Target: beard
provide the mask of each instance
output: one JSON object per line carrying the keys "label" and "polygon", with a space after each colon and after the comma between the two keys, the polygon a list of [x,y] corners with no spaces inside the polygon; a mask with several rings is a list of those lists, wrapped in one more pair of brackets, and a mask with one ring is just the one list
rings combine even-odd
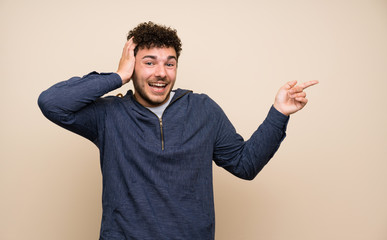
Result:
{"label": "beard", "polygon": [[135,92],[134,96],[137,102],[138,102],[146,107],[156,107],[161,105],[166,102],[169,98],[170,96],[170,92],[171,92],[173,88],[173,84],[168,83],[166,87],[170,87],[167,93],[162,95],[152,95],[152,93],[148,93],[144,88],[148,87],[148,83],[146,83],[146,86],[142,87],[139,86],[136,81],[133,81]]}

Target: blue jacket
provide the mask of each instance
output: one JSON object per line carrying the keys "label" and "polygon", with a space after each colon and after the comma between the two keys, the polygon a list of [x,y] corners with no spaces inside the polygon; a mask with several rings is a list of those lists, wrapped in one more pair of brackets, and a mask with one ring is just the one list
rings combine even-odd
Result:
{"label": "blue jacket", "polygon": [[93,72],[81,78],[77,77],[56,84],[41,94],[38,103],[44,115],[53,122],[90,140],[99,148],[101,169],[103,177],[103,211],[100,238],[109,240],[122,239],[155,240],[187,239],[200,240],[214,239],[215,221],[212,176],[212,161],[238,177],[245,179],[253,179],[275,153],[284,137],[288,118],[280,113],[272,107],[264,121],[248,141],[244,141],[234,128],[219,106],[206,95],[193,93],[186,90],[177,89],[171,102],[166,109],[161,119],[134,100],[131,90],[123,98],[112,96],[100,97],[122,85],[120,77],[114,73],[100,73]]}

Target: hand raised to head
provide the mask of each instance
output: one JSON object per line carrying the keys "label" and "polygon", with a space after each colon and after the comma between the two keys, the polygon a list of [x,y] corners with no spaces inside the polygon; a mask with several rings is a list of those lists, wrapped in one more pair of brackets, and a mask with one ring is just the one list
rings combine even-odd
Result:
{"label": "hand raised to head", "polygon": [[298,85],[296,80],[287,83],[280,88],[275,98],[274,107],[283,114],[288,116],[300,110],[307,104],[308,100],[304,91],[305,89],[318,83],[318,81],[316,80],[309,81]]}
{"label": "hand raised to head", "polygon": [[120,76],[122,80],[122,84],[125,84],[130,81],[131,78],[134,70],[135,62],[134,50],[137,45],[137,44],[133,42],[133,37],[132,37],[125,43],[122,54],[119,64],[118,69],[116,73]]}

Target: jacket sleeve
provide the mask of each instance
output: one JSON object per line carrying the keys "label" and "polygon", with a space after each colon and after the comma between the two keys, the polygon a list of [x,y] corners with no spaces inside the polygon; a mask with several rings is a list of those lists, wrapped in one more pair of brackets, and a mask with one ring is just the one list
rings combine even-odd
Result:
{"label": "jacket sleeve", "polygon": [[74,77],[66,81],[59,82],[40,94],[38,100],[38,104],[42,112],[48,119],[62,127],[80,135],[85,137],[95,143],[98,136],[97,125],[98,116],[95,104],[96,100],[105,94],[121,86],[122,85],[122,81],[119,75],[115,73],[101,73],[93,72],[81,77]]}
{"label": "jacket sleeve", "polygon": [[236,176],[248,180],[252,180],[275,154],[286,135],[286,129],[289,118],[278,111],[272,106],[266,118],[256,131],[253,134],[247,142],[237,133],[231,123],[222,111],[220,115],[216,140],[215,143],[213,159],[217,165],[222,167]]}

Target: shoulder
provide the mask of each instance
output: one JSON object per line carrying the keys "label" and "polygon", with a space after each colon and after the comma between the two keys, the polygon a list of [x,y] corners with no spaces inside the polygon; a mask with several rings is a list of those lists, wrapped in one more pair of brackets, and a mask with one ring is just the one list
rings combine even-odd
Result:
{"label": "shoulder", "polygon": [[182,93],[186,93],[184,97],[190,106],[193,108],[200,110],[200,112],[205,112],[209,115],[219,114],[223,114],[223,110],[221,108],[211,97],[204,93],[196,93],[192,91],[188,90],[178,89],[176,91],[175,97],[176,95],[178,96],[182,94]]}
{"label": "shoulder", "polygon": [[193,103],[209,104],[212,105],[216,104],[207,94],[203,93],[197,93],[192,91],[192,90],[181,89],[177,89],[173,91],[175,92],[174,99],[181,98],[185,98],[189,100]]}

